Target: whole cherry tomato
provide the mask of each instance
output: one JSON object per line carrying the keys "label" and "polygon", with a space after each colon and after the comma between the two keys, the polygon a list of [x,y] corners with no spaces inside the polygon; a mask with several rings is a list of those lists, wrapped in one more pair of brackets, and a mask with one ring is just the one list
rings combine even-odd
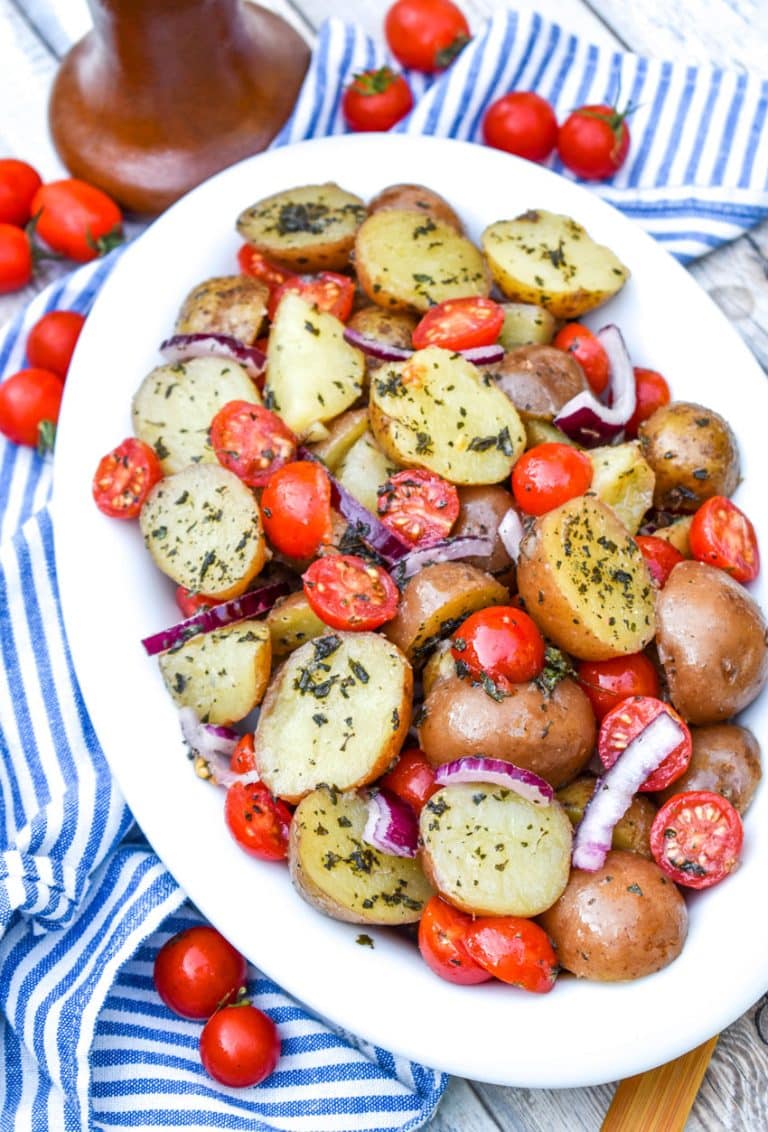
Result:
{"label": "whole cherry tomato", "polygon": [[405,77],[385,66],[355,74],[352,81],[345,89],[342,99],[342,112],[349,127],[356,132],[387,131],[409,113],[413,106],[412,92]]}
{"label": "whole cherry tomato", "polygon": [[453,907],[438,896],[433,896],[426,904],[418,927],[418,946],[423,959],[434,973],[450,982],[462,985],[472,985],[488,981],[492,976],[490,972],[478,964],[469,953],[463,941],[472,924],[472,918],[467,914]]}
{"label": "whole cherry tomato", "polygon": [[42,182],[41,178],[35,169],[27,163],[13,158],[2,158],[0,162],[0,223],[23,227],[32,218],[31,203]]}
{"label": "whole cherry tomato", "polygon": [[602,180],[612,177],[624,163],[630,146],[630,135],[626,120],[627,111],[619,112],[616,107],[605,104],[583,106],[571,112],[559,129],[557,145],[559,155],[564,165],[583,179],[592,180]]}
{"label": "whole cherry tomato", "polygon": [[273,798],[266,786],[260,782],[245,783],[235,782],[228,788],[225,803],[225,821],[230,832],[240,847],[248,854],[262,860],[283,860],[287,857],[291,812],[282,801]]}
{"label": "whole cherry tomato", "polygon": [[334,272],[321,272],[315,276],[308,275],[292,276],[271,292],[268,308],[268,318],[273,321],[279,304],[284,295],[288,293],[297,294],[319,310],[329,312],[344,323],[351,315],[355,294],[355,285],[350,277]]}
{"label": "whole cherry tomato", "polygon": [[514,91],[503,96],[492,103],[485,112],[482,129],[485,143],[493,147],[533,161],[545,161],[556,145],[558,131],[557,120],[551,104],[533,91]]}
{"label": "whole cherry tomato", "polygon": [[605,768],[609,770],[632,740],[662,712],[666,712],[682,729],[683,737],[673,750],[647,778],[639,789],[643,792],[654,792],[664,789],[682,775],[689,765],[692,754],[692,742],[689,729],[674,708],[654,697],[638,695],[622,701],[605,715],[601,723],[598,739],[598,755]]}
{"label": "whole cherry tomato", "polygon": [[684,561],[684,556],[667,540],[651,535],[637,535],[636,540],[652,578],[658,587],[662,588],[666,583],[673,568],[680,562]]}
{"label": "whole cherry tomato", "polygon": [[586,492],[592,482],[593,466],[588,454],[568,444],[555,442],[548,442],[534,446],[522,455],[513,468],[511,481],[514,498],[520,509],[527,514],[540,515]]}
{"label": "whole cherry tomato", "polygon": [[599,339],[584,325],[575,322],[566,324],[553,339],[553,346],[572,354],[581,367],[594,394],[599,397],[607,388],[610,378],[610,365],[608,356]]}
{"label": "whole cherry tomato", "polygon": [[450,0],[396,0],[386,14],[384,29],[390,50],[401,65],[428,73],[445,69],[470,39],[469,25],[461,10]]}
{"label": "whole cherry tomato", "polygon": [[460,668],[475,681],[489,680],[502,692],[511,690],[513,685],[535,679],[543,670],[545,658],[545,644],[540,631],[528,614],[512,606],[491,606],[470,615],[460,626],[451,640],[451,652],[457,663],[457,672]]}
{"label": "whole cherry tomato", "polygon": [[32,280],[33,268],[32,251],[29,239],[24,230],[11,224],[0,223],[0,293],[9,293],[25,286]]}
{"label": "whole cherry tomato", "polygon": [[660,698],[660,684],[657,672],[653,664],[645,654],[637,653],[601,661],[580,661],[577,665],[577,677],[592,706],[596,719],[600,722],[609,711],[626,698],[637,696]]}
{"label": "whole cherry tomato", "polygon": [[555,951],[545,931],[531,920],[515,916],[479,917],[467,929],[463,942],[470,955],[482,967],[495,977],[504,982],[534,993],[547,993],[553,988],[559,970]]}
{"label": "whole cherry tomato", "polygon": [[495,343],[503,327],[505,315],[504,308],[493,300],[482,296],[467,296],[443,301],[431,307],[414,329],[411,340],[415,350],[431,346],[437,346],[454,351],[464,350]]}
{"label": "whole cherry tomato", "polygon": [[203,1066],[213,1079],[227,1086],[236,1088],[257,1085],[268,1077],[274,1071],[280,1056],[281,1045],[276,1026],[268,1016],[249,1003],[224,1006],[212,1016],[203,1028],[200,1039],[200,1055]]}
{"label": "whole cherry tomato", "polygon": [[650,834],[650,848],[656,863],[676,884],[695,889],[708,888],[725,878],[737,866],[743,841],[743,828],[739,813],[729,801],[721,795],[710,791],[689,791],[673,795],[659,810],[652,824]]}
{"label": "whole cherry tomato", "polygon": [[311,607],[318,617],[331,627],[342,630],[363,631],[376,629],[394,617],[397,611],[400,591],[386,569],[355,555],[332,554],[316,559],[305,572],[302,579],[304,592]]}
{"label": "whole cherry tomato", "polygon": [[0,432],[14,443],[39,448],[42,452],[52,449],[63,392],[62,379],[56,374],[44,369],[28,368],[11,375],[0,384]]}
{"label": "whole cherry tomato", "polygon": [[66,377],[74,350],[86,317],[74,311],[64,310],[53,310],[42,316],[31,329],[26,339],[26,354],[31,365],[49,370],[59,375],[62,379]]}
{"label": "whole cherry tomato", "polygon": [[668,384],[663,376],[659,372],[635,366],[634,371],[636,394],[636,409],[625,427],[625,435],[627,439],[634,439],[637,435],[639,425],[648,418],[659,408],[669,403],[671,398],[671,394]]}
{"label": "whole cherry tomato", "polygon": [[402,538],[415,545],[426,545],[448,536],[459,515],[460,505],[458,492],[455,486],[430,470],[415,468],[393,474],[378,490],[377,508],[384,524]]}
{"label": "whole cherry tomato", "polygon": [[154,983],[163,1002],[173,1011],[183,1017],[191,1019],[207,1019],[225,1002],[234,999],[247,980],[247,964],[243,956],[217,931],[209,925],[196,925],[174,936],[165,943],[158,953],[154,965]]}
{"label": "whole cherry tomato", "polygon": [[102,458],[95,473],[92,486],[93,497],[99,510],[110,517],[129,519],[137,517],[151,489],[163,476],[161,465],[154,451],[143,441],[130,437],[125,440],[116,448]]}
{"label": "whole cherry tomato", "polygon": [[379,786],[394,794],[409,805],[418,814],[426,802],[440,787],[435,781],[436,772],[424,753],[419,748],[412,748],[402,752],[394,766],[379,780]]}
{"label": "whole cherry tomato", "polygon": [[305,558],[315,554],[323,541],[328,537],[331,527],[331,487],[327,472],[319,463],[312,461],[296,461],[285,465],[273,473],[262,494],[261,505],[265,531],[273,548],[290,557]]}
{"label": "whole cherry tomato", "polygon": [[760,569],[760,558],[756,532],[750,520],[731,500],[723,496],[714,496],[704,502],[694,514],[689,533],[689,544],[694,558],[724,571],[740,583],[749,583],[757,577]]}
{"label": "whole cherry tomato", "polygon": [[214,416],[210,426],[210,442],[220,464],[234,473],[249,487],[265,486],[274,472],[295,458],[297,445],[296,437],[278,415],[261,405],[245,401],[231,401],[223,405]]}
{"label": "whole cherry tomato", "polygon": [[117,204],[103,191],[74,177],[42,185],[32,200],[32,212],[36,219],[35,233],[53,250],[71,259],[86,262],[106,253],[122,241],[122,213]]}

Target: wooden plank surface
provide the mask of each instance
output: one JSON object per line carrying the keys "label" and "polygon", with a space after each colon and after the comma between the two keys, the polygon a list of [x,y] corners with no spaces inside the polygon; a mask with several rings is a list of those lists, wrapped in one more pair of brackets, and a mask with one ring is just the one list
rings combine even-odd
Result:
{"label": "wooden plank surface", "polygon": [[[623,46],[640,53],[669,57],[690,56],[768,73],[768,2],[764,0],[646,0],[638,5],[621,0],[548,0],[544,14],[598,43]],[[0,0],[0,152],[30,159],[48,179],[62,172],[45,130],[47,94],[60,55],[90,24],[85,0]],[[429,1132],[598,1132],[613,1095],[614,1085],[574,1090],[532,1090],[497,1087],[453,1079]],[[722,1035],[687,1124],[687,1132],[712,1132],[732,1129],[744,1132],[768,1130],[768,1098],[762,1084],[768,1073],[768,1001],[763,1000]],[[691,272],[709,292],[768,370],[768,224],[695,264]],[[320,22],[330,14],[358,21],[371,35],[381,35],[385,0],[274,0],[265,4],[286,16],[311,41]],[[474,29],[495,9],[506,6],[502,0],[459,0]],[[13,296],[0,296],[0,324],[34,293],[35,286]],[[625,1032],[616,1035],[617,1042],[632,1042],[632,1022],[628,1018]],[[674,1019],[660,1019],[660,1026],[673,1025]]]}

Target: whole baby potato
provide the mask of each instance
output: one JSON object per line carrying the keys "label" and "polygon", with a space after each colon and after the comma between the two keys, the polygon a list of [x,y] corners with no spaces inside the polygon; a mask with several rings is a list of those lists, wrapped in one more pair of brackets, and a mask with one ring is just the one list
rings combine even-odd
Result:
{"label": "whole baby potato", "polygon": [[656,475],[653,504],[657,509],[693,513],[707,499],[716,495],[730,496],[738,486],[740,471],[739,455],[735,437],[729,425],[719,414],[696,403],[673,402],[656,410],[639,428],[638,433],[644,457]]}
{"label": "whole baby potato", "polygon": [[672,703],[686,720],[696,725],[725,721],[743,709],[757,697],[768,679],[767,625],[757,604],[744,587],[722,571],[691,559],[675,566],[664,588],[658,593],[656,605],[658,655],[665,674]]}
{"label": "whole baby potato", "polygon": [[[650,859],[652,855],[650,848],[650,830],[658,809],[648,797],[637,794],[633,799],[629,808],[614,826],[612,838],[612,848],[637,853]],[[593,796],[597,780],[590,775],[577,778],[557,791],[557,798],[575,828],[582,819],[587,805]]]}
{"label": "whole baby potato", "polygon": [[596,726],[591,706],[580,686],[570,678],[562,679],[551,693],[533,682],[519,684],[500,700],[491,697],[482,687],[462,678],[452,677],[436,682],[425,700],[418,732],[420,746],[435,767],[462,757],[480,755],[505,760],[540,775],[557,788],[578,775],[592,756]]}
{"label": "whole baby potato", "polygon": [[723,723],[691,728],[692,746],[692,758],[684,774],[657,796],[661,804],[674,794],[686,791],[713,791],[726,797],[741,814],[747,809],[762,776],[759,742],[748,729],[732,723]]}
{"label": "whole baby potato", "polygon": [[687,912],[684,900],[674,883],[665,876],[656,864],[635,853],[614,850],[608,853],[604,866],[595,872],[574,869],[564,892],[557,902],[539,917],[539,922],[554,942],[561,966],[578,976],[598,981],[620,981],[643,977],[665,967],[680,954],[687,934]]}
{"label": "whole baby potato", "polygon": [[569,353],[548,345],[527,345],[507,352],[501,362],[488,368],[488,372],[513,403],[523,419],[541,419],[550,421],[570,399],[589,388],[585,375],[578,361]]}
{"label": "whole baby potato", "polygon": [[[454,537],[470,536],[493,537],[491,554],[485,557],[471,556],[464,559],[468,564],[494,574],[514,570],[513,561],[499,535],[499,525],[511,507],[515,509],[513,497],[501,485],[471,485],[458,487],[460,507],[459,515],[452,532]],[[505,573],[505,584],[513,576]]]}

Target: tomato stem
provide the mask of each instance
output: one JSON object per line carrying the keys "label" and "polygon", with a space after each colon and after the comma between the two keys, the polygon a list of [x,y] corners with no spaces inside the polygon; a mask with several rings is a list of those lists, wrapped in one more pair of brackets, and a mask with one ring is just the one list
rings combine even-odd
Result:
{"label": "tomato stem", "polygon": [[471,36],[460,34],[448,45],[436,52],[435,59],[435,66],[440,70],[446,69],[461,52],[464,48],[471,40]]}
{"label": "tomato stem", "polygon": [[38,436],[37,451],[39,456],[43,457],[52,452],[54,448],[56,432],[56,424],[50,420],[44,420],[39,422],[38,427]]}

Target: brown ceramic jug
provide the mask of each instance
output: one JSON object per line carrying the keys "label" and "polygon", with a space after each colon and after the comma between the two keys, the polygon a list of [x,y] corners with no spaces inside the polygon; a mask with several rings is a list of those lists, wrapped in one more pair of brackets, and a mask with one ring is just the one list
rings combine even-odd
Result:
{"label": "brown ceramic jug", "polygon": [[265,149],[290,115],[308,64],[309,49],[298,33],[272,12],[240,0],[88,0],[95,28],[64,58],[54,84],[49,109],[52,138],[63,161],[73,175],[98,185],[128,208],[137,212],[157,213],[207,177],[242,158]]}

